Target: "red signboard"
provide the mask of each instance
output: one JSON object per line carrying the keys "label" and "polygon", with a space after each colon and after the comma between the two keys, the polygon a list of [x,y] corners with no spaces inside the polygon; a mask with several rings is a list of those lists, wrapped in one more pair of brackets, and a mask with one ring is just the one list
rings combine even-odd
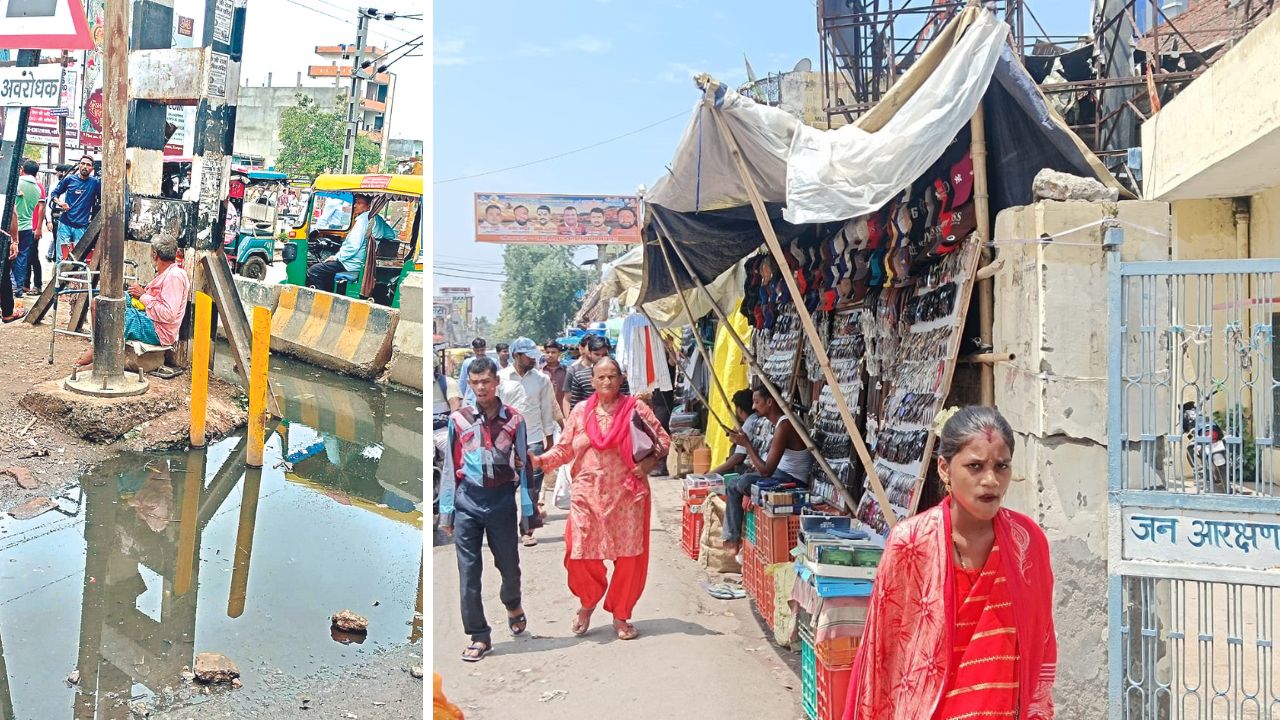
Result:
{"label": "red signboard", "polygon": [[189,17],[178,16],[178,34],[187,37],[192,37],[194,29],[194,19]]}
{"label": "red signboard", "polygon": [[0,48],[44,50],[86,50],[94,48],[82,0],[0,0]]}

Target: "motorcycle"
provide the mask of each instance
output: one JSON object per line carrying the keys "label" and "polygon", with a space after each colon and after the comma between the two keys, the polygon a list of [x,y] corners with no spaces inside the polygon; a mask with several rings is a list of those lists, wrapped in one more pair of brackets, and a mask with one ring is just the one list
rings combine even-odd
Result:
{"label": "motorcycle", "polygon": [[[1183,403],[1181,425],[1186,443],[1185,452],[1195,478],[1206,477],[1210,483],[1209,492],[1216,492],[1220,484],[1223,492],[1227,492],[1227,463],[1225,437],[1222,427],[1208,415],[1203,414],[1198,410],[1196,401]],[[1212,397],[1212,392],[1206,402]]]}

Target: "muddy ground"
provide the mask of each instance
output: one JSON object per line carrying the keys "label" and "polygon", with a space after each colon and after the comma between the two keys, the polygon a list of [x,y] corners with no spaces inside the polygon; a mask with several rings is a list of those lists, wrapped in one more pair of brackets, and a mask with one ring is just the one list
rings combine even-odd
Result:
{"label": "muddy ground", "polygon": [[[145,450],[181,446],[188,440],[190,373],[168,380],[148,375],[151,385],[148,393],[121,410],[119,405],[101,401],[69,407],[59,396],[58,386],[70,373],[76,360],[90,344],[85,339],[59,335],[53,364],[48,363],[51,331],[47,318],[45,323],[36,327],[23,322],[0,325],[0,347],[3,351],[4,382],[0,384],[0,468],[15,467],[28,469],[41,487],[28,491],[0,478],[0,513],[35,496],[47,496],[73,482],[89,467],[124,449]],[[243,394],[238,387],[210,378],[208,435],[211,440],[229,433],[245,421]],[[70,312],[65,304],[61,309],[63,327]],[[29,297],[19,301],[29,307],[35,300]]]}

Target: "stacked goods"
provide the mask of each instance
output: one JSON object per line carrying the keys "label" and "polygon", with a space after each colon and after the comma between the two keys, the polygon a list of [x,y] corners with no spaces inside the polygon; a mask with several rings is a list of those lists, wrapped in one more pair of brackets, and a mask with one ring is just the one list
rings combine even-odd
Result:
{"label": "stacked goods", "polygon": [[696,502],[700,504],[712,493],[722,494],[724,490],[725,479],[718,474],[707,474],[699,475],[695,474],[684,477],[682,481],[683,490],[682,495],[685,502],[690,503]]}
{"label": "stacked goods", "polygon": [[681,478],[693,472],[693,451],[704,445],[704,434],[695,430],[681,430],[671,432],[671,447],[667,457],[667,469],[670,476],[676,478]]}
{"label": "stacked goods", "polygon": [[682,526],[681,545],[682,551],[692,559],[698,560],[701,548],[701,537],[703,526],[705,521],[703,516],[701,503],[692,504],[687,502],[682,505]]}

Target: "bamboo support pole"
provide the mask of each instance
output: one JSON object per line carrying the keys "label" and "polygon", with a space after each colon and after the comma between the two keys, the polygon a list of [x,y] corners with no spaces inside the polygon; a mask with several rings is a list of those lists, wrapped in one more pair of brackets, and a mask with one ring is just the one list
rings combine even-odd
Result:
{"label": "bamboo support pole", "polygon": [[266,413],[266,406],[271,320],[271,312],[265,307],[255,306],[253,312],[252,346],[250,366],[250,384],[249,388],[247,466],[254,468],[262,468],[263,456]]}
{"label": "bamboo support pole", "polygon": [[[971,138],[971,158],[974,171],[974,202],[978,236],[983,258],[990,258],[991,225],[988,182],[987,151],[985,139],[985,118],[984,109],[980,101],[970,124]],[[978,287],[979,336],[984,349],[992,347],[994,304],[992,276],[981,279],[975,277]],[[985,363],[980,366],[980,397],[982,405],[995,406],[994,386],[994,367]]]}
{"label": "bamboo support pole", "polygon": [[[777,403],[821,468],[848,505],[851,514],[856,512],[857,503],[813,441],[807,429],[793,412],[779,389],[775,386],[744,341],[738,336],[725,312],[719,305],[715,298],[694,272],[689,262],[677,244],[672,241],[671,246],[677,257],[696,285],[707,297],[712,309],[755,373],[760,376],[763,385]],[[655,214],[655,219],[664,237],[670,238],[665,226]],[[671,271],[671,278],[677,292],[681,292],[680,284],[675,274]]]}
{"label": "bamboo support pole", "polygon": [[191,446],[197,448],[205,445],[208,385],[210,366],[210,357],[212,298],[207,293],[195,292],[194,351],[191,374],[190,431]]}
{"label": "bamboo support pole", "polygon": [[999,362],[1006,362],[1011,361],[1017,357],[1012,353],[978,353],[959,357],[957,361],[960,364],[981,364],[990,365]]}
{"label": "bamboo support pole", "polygon": [[1004,263],[1004,257],[996,259],[980,268],[976,274],[976,279],[981,281],[993,278],[1003,267]]}
{"label": "bamboo support pole", "polygon": [[[784,269],[790,267],[768,217],[764,202],[746,165],[737,141],[718,108],[712,107],[711,114],[724,138],[749,196],[756,218],[770,252],[777,262],[799,316],[807,339],[813,346],[822,370],[857,454],[862,462],[874,494],[879,504],[887,525],[891,529],[896,525],[897,519],[890,507],[890,502],[842,389],[831,367],[829,358],[810,314],[804,304],[793,274]],[[985,175],[981,190],[985,192]]]}

